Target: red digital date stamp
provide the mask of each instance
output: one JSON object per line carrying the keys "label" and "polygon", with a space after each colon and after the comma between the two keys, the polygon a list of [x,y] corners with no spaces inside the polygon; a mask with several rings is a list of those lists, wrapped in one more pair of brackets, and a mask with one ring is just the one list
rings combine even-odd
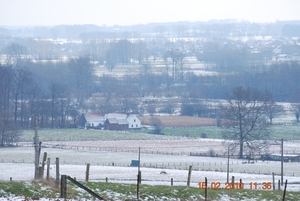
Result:
{"label": "red digital date stamp", "polygon": [[272,183],[270,182],[264,182],[260,183],[256,182],[250,182],[246,184],[242,182],[234,182],[236,183],[231,182],[227,182],[224,184],[223,184],[220,182],[212,182],[209,184],[205,182],[198,182],[198,188],[200,189],[204,189],[209,188],[213,190],[219,190],[223,189],[228,190],[239,189],[241,190],[246,188],[252,190],[260,190],[258,189],[267,190],[271,190],[272,188]]}

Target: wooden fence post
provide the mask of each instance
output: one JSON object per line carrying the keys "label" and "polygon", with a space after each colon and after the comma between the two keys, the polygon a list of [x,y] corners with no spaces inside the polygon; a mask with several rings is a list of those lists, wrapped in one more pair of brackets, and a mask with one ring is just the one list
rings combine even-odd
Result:
{"label": "wooden fence post", "polygon": [[275,179],[274,172],[272,172],[272,177],[273,185],[273,189],[275,192]]}
{"label": "wooden fence post", "polygon": [[37,167],[39,168],[38,175],[38,179],[41,179],[42,177],[42,173],[43,175],[42,171],[42,167]]}
{"label": "wooden fence post", "polygon": [[188,176],[187,185],[189,188],[190,184],[191,176],[192,167],[190,164],[189,169]]}
{"label": "wooden fence post", "polygon": [[140,170],[139,172],[139,184],[141,184],[142,179],[142,175]]}
{"label": "wooden fence post", "polygon": [[41,171],[40,174],[41,178],[45,177],[44,176],[44,170],[45,164],[47,157],[47,152],[44,152],[43,158]]}
{"label": "wooden fence post", "polygon": [[171,178],[171,186],[173,186],[173,178]]}
{"label": "wooden fence post", "polygon": [[138,171],[137,180],[137,200],[139,200],[139,189],[140,181],[139,183],[140,179],[140,171]]}
{"label": "wooden fence post", "polygon": [[86,177],[85,181],[88,182],[89,180],[89,174],[90,164],[88,163],[86,167]]}
{"label": "wooden fence post", "polygon": [[240,179],[239,188],[239,189],[243,189],[244,187],[242,180],[243,179]]}
{"label": "wooden fence post", "polygon": [[50,158],[48,158],[47,161],[47,172],[46,179],[49,180],[50,174]]}
{"label": "wooden fence post", "polygon": [[59,184],[59,159],[57,156],[56,161],[56,178],[55,187],[58,188]]}
{"label": "wooden fence post", "polygon": [[66,198],[67,190],[67,176],[65,175],[61,175],[61,198],[67,199]]}
{"label": "wooden fence post", "polygon": [[207,177],[205,177],[205,201],[207,201],[207,187],[208,189],[207,184]]}

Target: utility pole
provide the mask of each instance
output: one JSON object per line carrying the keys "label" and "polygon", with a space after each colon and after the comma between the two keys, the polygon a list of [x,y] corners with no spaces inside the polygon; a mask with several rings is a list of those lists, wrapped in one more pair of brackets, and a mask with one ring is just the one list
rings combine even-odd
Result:
{"label": "utility pole", "polygon": [[39,117],[36,113],[34,123],[34,140],[35,156],[35,170],[34,179],[38,179],[39,175],[39,160],[40,148],[40,144],[38,134],[38,127],[39,121]]}

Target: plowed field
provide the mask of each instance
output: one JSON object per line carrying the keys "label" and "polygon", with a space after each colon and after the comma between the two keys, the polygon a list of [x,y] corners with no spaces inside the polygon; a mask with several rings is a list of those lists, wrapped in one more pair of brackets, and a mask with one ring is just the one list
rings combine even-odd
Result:
{"label": "plowed field", "polygon": [[151,120],[153,118],[157,118],[162,122],[162,126],[167,127],[184,127],[203,126],[211,126],[215,125],[215,119],[209,118],[203,118],[187,116],[140,116],[138,117],[142,123],[142,125],[152,125]]}

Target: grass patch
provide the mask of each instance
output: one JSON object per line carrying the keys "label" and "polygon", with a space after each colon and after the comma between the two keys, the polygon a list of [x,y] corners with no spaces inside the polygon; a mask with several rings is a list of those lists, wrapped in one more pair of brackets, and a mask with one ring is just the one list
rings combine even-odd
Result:
{"label": "grass patch", "polygon": [[161,131],[166,135],[171,136],[178,136],[196,138],[202,138],[204,133],[206,137],[206,138],[219,139],[221,139],[221,134],[222,128],[218,127],[206,126],[202,126],[204,127],[190,127],[172,128],[165,128]]}
{"label": "grass patch", "polygon": [[[54,182],[37,181],[33,182],[0,182],[0,196],[9,198],[16,196],[23,196],[27,198],[50,198],[54,199],[60,197],[60,188],[54,188],[53,183]],[[143,185],[140,186],[139,196],[141,200],[204,200],[204,190],[192,187],[180,186],[159,186]],[[223,190],[225,189],[216,190],[208,189],[208,200],[220,200],[226,198],[226,200],[271,200],[281,200],[283,195],[283,191],[259,190]],[[136,185],[134,184],[106,183],[104,182],[80,182],[99,195],[107,200],[135,200],[137,196]],[[67,199],[81,199],[95,200],[92,196],[70,182],[67,183]],[[297,200],[300,196],[300,192],[286,192],[286,200]]]}
{"label": "grass patch", "polygon": [[21,196],[33,198],[37,198],[46,197],[54,198],[60,195],[60,191],[59,190],[54,188],[49,182],[46,183],[34,181],[35,182],[0,182],[0,194],[2,197]]}
{"label": "grass patch", "polygon": [[[219,139],[223,139],[221,134],[223,129],[222,127],[208,126],[201,126],[199,127],[164,127],[162,130],[163,135],[148,134],[149,130],[124,131],[91,130],[77,129],[41,129],[38,131],[39,135],[41,141],[85,141],[108,140],[153,140],[170,139],[174,137],[204,138]],[[282,138],[285,140],[300,140],[300,125],[271,125],[271,133],[270,140],[279,140]],[[34,134],[34,130],[24,130],[22,135],[19,141],[32,141]]]}
{"label": "grass patch", "polygon": [[272,125],[271,128],[272,132],[271,133],[271,138],[274,140],[279,140],[283,138],[285,140],[300,140],[300,125],[295,124],[293,125]]}
{"label": "grass patch", "polygon": [[[204,136],[201,134],[205,134],[207,139],[208,138],[217,139],[222,139],[222,134],[221,134],[223,129],[222,127],[208,126],[205,126],[201,127],[188,127],[174,128],[168,127],[163,129],[162,131],[165,135],[172,136],[179,136],[197,138],[201,138]],[[294,140],[300,140],[300,125],[274,125],[270,126],[271,131],[270,140],[281,140],[282,138],[287,141]]]}

